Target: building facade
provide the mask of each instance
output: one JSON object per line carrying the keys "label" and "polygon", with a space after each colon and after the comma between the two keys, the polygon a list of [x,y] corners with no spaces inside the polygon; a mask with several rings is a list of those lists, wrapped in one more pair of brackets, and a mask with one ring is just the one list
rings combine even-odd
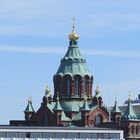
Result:
{"label": "building facade", "polygon": [[42,101],[40,108],[35,112],[31,100],[28,101],[28,104],[24,112],[25,114],[25,120],[21,121],[15,120],[11,120],[10,123],[11,126],[43,126],[50,127],[48,126],[55,127],[76,127],[95,128],[101,128],[105,127],[109,129],[112,128],[119,129],[124,131],[124,135],[127,140],[134,139],[140,139],[140,121],[137,116],[131,104],[131,100],[129,97],[126,109],[123,113],[118,106],[116,100],[114,106],[111,112],[111,117],[108,108],[104,105],[103,100],[100,94],[99,86],[96,87],[95,93],[92,93],[93,89],[93,84],[94,78],[89,71],[87,66],[86,61],[81,54],[79,49],[78,42],[79,37],[75,30],[75,25],[73,24],[72,32],[69,35],[69,46],[67,51],[65,55],[61,60],[60,65],[56,73],[53,77],[54,87],[54,95],[52,96],[50,91],[48,87],[47,87],[44,95]]}

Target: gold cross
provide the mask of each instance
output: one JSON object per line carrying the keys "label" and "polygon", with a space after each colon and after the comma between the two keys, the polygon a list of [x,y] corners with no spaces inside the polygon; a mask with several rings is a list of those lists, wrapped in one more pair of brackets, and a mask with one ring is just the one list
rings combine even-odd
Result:
{"label": "gold cross", "polygon": [[73,23],[72,28],[73,26],[73,31],[72,29],[73,33],[75,30],[75,17],[72,18]]}

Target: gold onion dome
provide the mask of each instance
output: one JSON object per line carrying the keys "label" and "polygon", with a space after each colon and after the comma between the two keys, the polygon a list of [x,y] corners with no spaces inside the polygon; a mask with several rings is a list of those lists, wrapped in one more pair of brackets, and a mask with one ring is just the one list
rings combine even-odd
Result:
{"label": "gold onion dome", "polygon": [[74,41],[78,40],[79,38],[79,37],[75,30],[75,19],[73,17],[73,22],[72,31],[69,35],[69,40]]}

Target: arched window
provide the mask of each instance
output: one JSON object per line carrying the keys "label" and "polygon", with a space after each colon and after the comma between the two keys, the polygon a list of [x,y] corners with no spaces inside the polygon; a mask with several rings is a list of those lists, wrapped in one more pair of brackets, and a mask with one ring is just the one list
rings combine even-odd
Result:
{"label": "arched window", "polygon": [[95,118],[95,120],[96,126],[102,123],[103,122],[103,118],[101,114],[98,114]]}
{"label": "arched window", "polygon": [[64,80],[64,95],[69,96],[71,95],[71,83],[72,79],[70,75],[65,75]]}
{"label": "arched window", "polygon": [[139,135],[139,126],[137,124],[136,129],[136,135]]}
{"label": "arched window", "polygon": [[85,87],[85,91],[87,95],[88,96],[89,96],[91,91],[90,90],[90,78],[87,74],[85,77],[85,83],[84,81]]}
{"label": "arched window", "polygon": [[87,115],[87,126],[89,126],[89,115]]}
{"label": "arched window", "polygon": [[44,122],[43,122],[46,127],[48,124],[48,114],[46,112],[44,115]]}
{"label": "arched window", "polygon": [[62,93],[62,76],[60,75],[56,75],[55,77],[54,75],[54,79],[55,93],[57,93],[58,92],[61,97]]}
{"label": "arched window", "polygon": [[120,117],[117,117],[117,123],[121,122],[120,121]]}
{"label": "arched window", "polygon": [[58,82],[58,90],[60,96],[62,93],[62,81],[60,79]]}
{"label": "arched window", "polygon": [[75,77],[74,83],[75,87],[75,95],[78,95],[79,93],[79,82],[78,77]]}
{"label": "arched window", "polygon": [[134,132],[134,128],[135,128],[133,124],[131,127],[131,133],[133,136]]}
{"label": "arched window", "polygon": [[69,77],[66,81],[66,92],[68,93],[66,93],[68,97],[70,94],[70,81]]}

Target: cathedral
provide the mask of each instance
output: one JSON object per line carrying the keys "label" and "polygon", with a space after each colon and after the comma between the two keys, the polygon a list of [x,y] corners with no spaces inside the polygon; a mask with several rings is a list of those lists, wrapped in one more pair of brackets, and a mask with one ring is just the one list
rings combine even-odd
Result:
{"label": "cathedral", "polygon": [[98,84],[94,93],[92,93],[93,89],[93,84],[94,78],[89,71],[87,66],[86,61],[81,54],[79,49],[78,42],[79,37],[75,30],[75,24],[72,25],[72,31],[69,35],[69,46],[65,56],[61,59],[59,68],[53,77],[54,89],[54,93],[52,96],[49,88],[47,87],[45,91],[45,95],[43,96],[40,108],[36,111],[34,110],[33,105],[31,99],[28,100],[27,106],[24,111],[25,115],[25,120],[21,121],[15,120],[10,120],[10,126],[42,126],[73,127],[89,127],[94,129],[95,127],[102,128],[113,128],[123,130],[125,139],[127,140],[136,139],[140,139],[140,120],[137,115],[131,103],[131,98],[129,97],[124,111],[122,111],[117,104],[117,99],[110,112],[104,104],[103,100],[100,94],[100,90]]}

